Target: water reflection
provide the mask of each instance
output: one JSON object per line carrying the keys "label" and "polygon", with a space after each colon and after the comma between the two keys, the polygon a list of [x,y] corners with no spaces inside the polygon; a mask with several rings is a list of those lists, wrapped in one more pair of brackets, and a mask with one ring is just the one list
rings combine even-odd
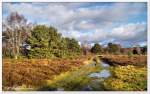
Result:
{"label": "water reflection", "polygon": [[[99,64],[101,68],[102,67],[104,69],[97,73],[92,73],[88,76],[90,77],[95,78],[109,78],[107,77],[111,76],[111,74],[108,68],[110,67],[110,65],[104,62],[100,62]],[[94,62],[93,61],[92,66],[96,66],[96,62]]]}
{"label": "water reflection", "polygon": [[107,68],[111,66],[110,65],[104,62],[101,62],[100,64],[103,68]]}
{"label": "water reflection", "polygon": [[89,77],[98,78],[107,78],[111,75],[109,71],[110,70],[103,69],[105,70],[100,71],[102,72],[97,73],[93,73],[89,75]]}

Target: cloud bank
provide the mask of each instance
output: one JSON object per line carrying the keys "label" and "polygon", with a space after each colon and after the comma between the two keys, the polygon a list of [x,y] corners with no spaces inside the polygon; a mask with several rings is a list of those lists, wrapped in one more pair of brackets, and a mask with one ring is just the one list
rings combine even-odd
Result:
{"label": "cloud bank", "polygon": [[145,3],[3,3],[3,16],[4,20],[11,12],[17,11],[19,13],[24,15],[29,21],[38,23],[39,24],[45,24],[53,26],[57,28],[60,33],[65,37],[69,37],[74,38],[81,42],[96,43],[107,44],[108,42],[112,42],[119,43],[123,46],[130,46],[138,44],[146,44],[147,38],[147,4]]}

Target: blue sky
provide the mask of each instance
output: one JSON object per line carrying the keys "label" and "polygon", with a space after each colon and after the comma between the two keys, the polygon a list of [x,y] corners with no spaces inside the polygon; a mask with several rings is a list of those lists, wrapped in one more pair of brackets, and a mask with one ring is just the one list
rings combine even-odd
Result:
{"label": "blue sky", "polygon": [[24,15],[26,19],[30,22],[40,24],[44,24],[53,26],[57,28],[60,33],[65,37],[75,38],[76,39],[82,43],[83,42],[87,42],[91,44],[96,43],[100,43],[101,45],[105,45],[109,42],[119,43],[120,44],[125,47],[127,47],[137,45],[146,45],[147,41],[147,4],[145,3],[105,3],[99,2],[101,3],[3,3],[3,22],[11,12],[17,12],[20,14]]}

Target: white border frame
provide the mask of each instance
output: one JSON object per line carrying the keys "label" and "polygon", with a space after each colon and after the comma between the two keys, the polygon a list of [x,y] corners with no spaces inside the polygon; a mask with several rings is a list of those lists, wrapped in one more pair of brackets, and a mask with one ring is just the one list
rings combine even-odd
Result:
{"label": "white border frame", "polygon": [[[150,94],[150,83],[149,85],[150,81],[149,81],[150,79],[150,74],[149,70],[150,68],[150,64],[149,60],[150,58],[149,53],[150,55],[150,48],[149,50],[150,44],[150,32],[149,28],[150,24],[150,18],[149,20],[150,14],[149,7],[150,5],[149,0],[1,0],[0,3],[0,51],[1,49],[0,54],[0,93],[9,94],[42,94],[40,93],[49,94],[61,94],[59,93],[64,94],[84,94],[82,93],[87,94]],[[140,92],[136,91],[137,92],[130,91],[132,92],[128,91],[97,91],[81,92],[83,91],[79,92],[70,92],[64,91],[66,92],[54,91],[45,91],[43,92],[39,91],[35,92],[37,91],[29,92],[17,92],[19,91],[15,92],[8,91],[6,92],[7,91],[2,91],[2,2],[147,2],[147,17],[148,21],[147,26],[147,40],[148,38],[147,42],[148,50],[147,58],[148,62],[147,60],[148,66],[147,65],[148,73],[148,83],[147,81],[148,86],[147,91],[141,91],[143,92],[139,91]]]}

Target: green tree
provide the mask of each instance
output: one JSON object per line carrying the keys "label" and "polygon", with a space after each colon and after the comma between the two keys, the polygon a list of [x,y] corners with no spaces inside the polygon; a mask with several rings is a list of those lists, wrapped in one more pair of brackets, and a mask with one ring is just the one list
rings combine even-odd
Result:
{"label": "green tree", "polygon": [[71,52],[81,52],[81,49],[79,44],[77,43],[79,42],[74,39],[65,38],[66,40],[67,45],[67,49]]}
{"label": "green tree", "polygon": [[31,36],[28,38],[27,43],[31,46],[31,50],[29,51],[28,56],[31,58],[43,58],[58,57],[60,58],[71,55],[75,53],[79,53],[80,51],[80,46],[79,46],[77,41],[75,39],[63,38],[57,31],[54,27],[48,27],[44,25],[37,25],[31,32]]}
{"label": "green tree", "polygon": [[102,49],[101,45],[100,45],[98,43],[94,44],[95,45],[91,48],[91,52],[94,53],[102,53],[103,49]]}
{"label": "green tree", "polygon": [[111,53],[119,53],[120,51],[121,46],[116,44],[110,43],[108,43],[108,52]]}
{"label": "green tree", "polygon": [[[74,39],[66,38],[62,37],[60,33],[58,33],[56,28],[49,26],[49,27],[45,25],[36,25],[28,24],[26,19],[21,15],[15,12],[16,13],[13,13],[9,16],[8,17],[5,23],[3,23],[3,33],[2,31],[3,39],[3,56],[10,57],[14,57],[17,59],[20,54],[26,56],[30,58],[43,58],[58,57],[60,58],[69,56],[79,54],[81,53],[81,49],[79,44],[77,43],[79,42]],[[29,48],[31,49],[26,49],[26,47]]]}
{"label": "green tree", "polygon": [[50,50],[55,49],[57,49],[57,46],[58,42],[56,42],[60,39],[60,35],[58,34],[56,29],[52,27],[47,27],[43,25],[37,25],[37,27],[36,25],[32,31],[31,30],[31,35],[27,40],[26,42],[31,46],[31,50],[29,51],[28,56],[31,58],[47,58],[51,56],[52,56],[53,52]]}

